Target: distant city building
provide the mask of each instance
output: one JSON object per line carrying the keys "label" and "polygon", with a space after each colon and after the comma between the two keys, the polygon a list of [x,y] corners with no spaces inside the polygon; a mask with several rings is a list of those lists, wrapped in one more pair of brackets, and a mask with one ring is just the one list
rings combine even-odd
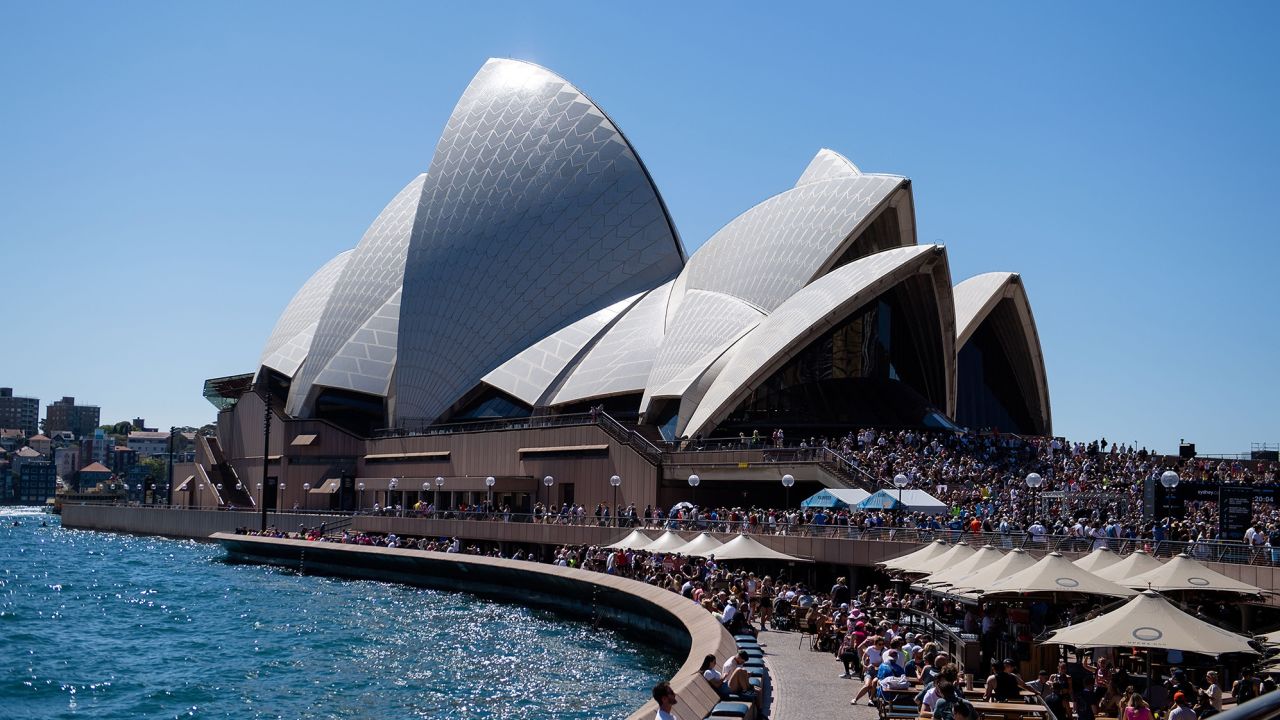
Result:
{"label": "distant city building", "polygon": [[15,498],[16,492],[11,465],[8,460],[0,460],[0,502],[13,502]]}
{"label": "distant city building", "polygon": [[21,447],[26,434],[23,430],[15,428],[0,428],[0,449],[11,453]]}
{"label": "distant city building", "polygon": [[110,480],[112,476],[112,471],[107,467],[100,463],[94,462],[80,469],[78,476],[78,487],[82,490],[88,489],[93,487],[98,483]]}
{"label": "distant city building", "polygon": [[16,498],[19,503],[26,504],[42,504],[55,496],[57,488],[57,480],[56,467],[52,461],[40,459],[28,459],[22,463],[21,471],[16,480]]}
{"label": "distant city building", "polygon": [[66,482],[72,482],[77,471],[82,465],[80,461],[80,449],[74,446],[56,448],[53,453],[53,458],[58,476]]}
{"label": "distant city building", "polygon": [[106,465],[110,460],[110,454],[114,449],[116,445],[115,439],[107,434],[100,428],[95,428],[80,440],[80,449],[81,457],[84,462],[97,462]]}
{"label": "distant city building", "polygon": [[66,430],[72,431],[77,438],[82,438],[92,433],[94,429],[98,428],[100,421],[100,410],[99,406],[83,405],[76,405],[74,397],[65,396],[60,400],[47,405],[45,433],[50,433]]}
{"label": "distant city building", "polygon": [[157,430],[157,428],[147,428],[145,419],[139,417],[132,419],[131,424],[134,431],[149,431],[153,432]]}
{"label": "distant city building", "polygon": [[135,431],[129,433],[127,440],[128,447],[136,452],[140,456],[145,456],[167,455],[169,451],[169,433],[165,432],[145,431]]}
{"label": "distant city building", "polygon": [[75,443],[77,438],[76,438],[75,434],[68,430],[62,430],[64,431],[46,433],[48,436],[56,446],[58,446]]}
{"label": "distant city building", "polygon": [[109,466],[115,474],[122,475],[138,463],[139,457],[138,452],[125,446],[117,446],[112,450]]}
{"label": "distant city building", "polygon": [[39,399],[14,395],[12,388],[2,387],[0,391],[0,428],[14,428],[22,430],[28,437],[39,432]]}
{"label": "distant city building", "polygon": [[23,465],[28,462],[34,462],[43,459],[42,455],[29,447],[23,447],[14,453],[11,459],[13,472],[17,475],[21,474]]}
{"label": "distant city building", "polygon": [[52,443],[50,438],[42,434],[38,434],[29,438],[27,442],[27,446],[38,452],[42,455],[47,457],[51,455]]}

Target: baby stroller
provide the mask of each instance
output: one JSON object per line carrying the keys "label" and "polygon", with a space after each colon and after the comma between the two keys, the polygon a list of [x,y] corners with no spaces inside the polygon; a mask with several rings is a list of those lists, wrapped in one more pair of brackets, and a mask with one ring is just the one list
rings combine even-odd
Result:
{"label": "baby stroller", "polygon": [[779,597],[774,600],[772,619],[772,627],[774,630],[785,631],[793,630],[795,626],[792,614],[792,607],[790,602],[784,597]]}

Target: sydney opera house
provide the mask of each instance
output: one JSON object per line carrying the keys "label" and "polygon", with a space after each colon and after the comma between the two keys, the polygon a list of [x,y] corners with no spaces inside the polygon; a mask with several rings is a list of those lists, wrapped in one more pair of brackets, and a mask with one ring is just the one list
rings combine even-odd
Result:
{"label": "sydney opera house", "polygon": [[[946,247],[917,244],[911,180],[903,176],[865,172],[833,150],[819,150],[791,187],[740,213],[689,256],[649,172],[618,126],[580,90],[546,69],[516,60],[489,60],[467,87],[443,130],[429,167],[394,196],[355,245],[327,262],[297,291],[274,327],[253,373],[209,380],[204,393],[220,409],[217,438],[200,441],[197,462],[175,478],[175,503],[339,507],[431,499],[456,505],[488,497],[519,510],[541,502],[604,502],[667,503],[701,491],[705,497],[772,499],[783,471],[809,487],[854,485],[866,482],[830,456],[720,448],[713,441],[782,428],[788,438],[842,435],[857,427],[989,428],[1041,436],[1052,431],[1046,371],[1028,297],[1017,273],[993,271],[953,284]],[[699,491],[686,481],[695,472],[705,481]],[[271,425],[264,463],[264,417]]]}

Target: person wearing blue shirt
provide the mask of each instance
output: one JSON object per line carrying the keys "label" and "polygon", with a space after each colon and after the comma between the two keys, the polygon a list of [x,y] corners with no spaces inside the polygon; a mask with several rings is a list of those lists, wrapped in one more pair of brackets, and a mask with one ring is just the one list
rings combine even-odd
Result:
{"label": "person wearing blue shirt", "polygon": [[891,649],[885,652],[882,662],[877,671],[877,691],[880,697],[884,699],[885,693],[885,679],[892,677],[905,677],[905,668],[899,662],[900,657],[898,649]]}

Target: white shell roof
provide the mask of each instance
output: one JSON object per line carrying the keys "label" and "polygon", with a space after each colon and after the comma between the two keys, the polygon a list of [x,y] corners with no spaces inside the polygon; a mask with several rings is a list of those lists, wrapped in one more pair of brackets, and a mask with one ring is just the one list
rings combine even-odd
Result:
{"label": "white shell roof", "polygon": [[352,254],[350,249],[334,257],[311,276],[292,298],[278,320],[263,350],[260,364],[292,377],[307,355],[316,326],[332,289]]}
{"label": "white shell roof", "polygon": [[668,282],[646,294],[642,299],[624,313],[618,321],[606,331],[574,368],[556,394],[551,404],[556,405],[593,398],[639,392],[643,390],[659,346],[665,333],[664,324],[666,308],[672,283]]}
{"label": "white shell roof", "polygon": [[618,316],[635,304],[641,297],[637,294],[586,317],[546,337],[518,354],[485,376],[482,381],[515,397],[532,406],[541,404],[541,400],[564,370],[584,348],[610,326]]}
{"label": "white shell roof", "polygon": [[1011,272],[989,272],[972,277],[956,285],[953,291],[956,320],[956,352],[958,353],[1003,299],[1012,300],[1019,319],[1021,334],[1027,344],[1033,377],[1026,380],[1035,384],[1035,397],[1032,412],[1037,413],[1046,435],[1052,432],[1052,416],[1044,357],[1028,295],[1019,275]]}
{"label": "white shell roof", "polygon": [[[847,315],[919,270],[938,254],[946,254],[940,245],[927,245],[890,249],[855,261],[820,278],[798,292],[764,320],[738,344],[725,366],[682,428],[676,428],[679,435],[705,433],[737,406],[745,395],[790,353],[804,347],[808,340],[819,335]],[[940,302],[950,302],[950,298],[939,298]],[[954,353],[949,347],[944,349],[953,357]],[[940,272],[946,272],[944,262]]]}
{"label": "white shell roof", "polygon": [[817,153],[796,183],[796,187],[823,180],[839,177],[857,176],[861,174],[860,169],[840,153],[824,148]]}
{"label": "white shell roof", "polygon": [[385,396],[395,367],[401,294],[398,289],[376,312],[367,319],[326,365],[314,381],[315,385],[346,389],[374,395]]}
{"label": "white shell roof", "polygon": [[[425,177],[421,174],[401,190],[379,214],[352,253],[332,291],[316,329],[310,352],[290,389],[287,411],[295,416],[302,413],[318,377],[335,357],[357,351],[343,348],[399,291],[404,270],[404,258]],[[331,385],[352,390],[369,391],[361,388]],[[395,353],[395,344],[383,347]],[[356,344],[368,344],[357,339]]]}
{"label": "white shell roof", "polygon": [[498,365],[548,335],[624,299],[658,286],[678,275],[685,257],[665,208],[642,163],[619,130],[592,101],[564,79],[537,65],[509,60],[489,60],[472,80],[447,122],[429,171],[405,266],[400,362],[393,383],[397,416],[435,420]]}
{"label": "white shell roof", "polygon": [[[815,179],[773,197],[744,212],[715,234],[691,259],[674,286],[667,316],[667,333],[646,386],[642,409],[647,411],[650,398],[679,391],[669,383],[678,377],[698,376],[705,368],[689,368],[689,364],[741,333],[815,278],[877,214],[907,179],[888,175],[853,175],[836,173],[828,180]],[[836,165],[821,152],[813,163]]]}

